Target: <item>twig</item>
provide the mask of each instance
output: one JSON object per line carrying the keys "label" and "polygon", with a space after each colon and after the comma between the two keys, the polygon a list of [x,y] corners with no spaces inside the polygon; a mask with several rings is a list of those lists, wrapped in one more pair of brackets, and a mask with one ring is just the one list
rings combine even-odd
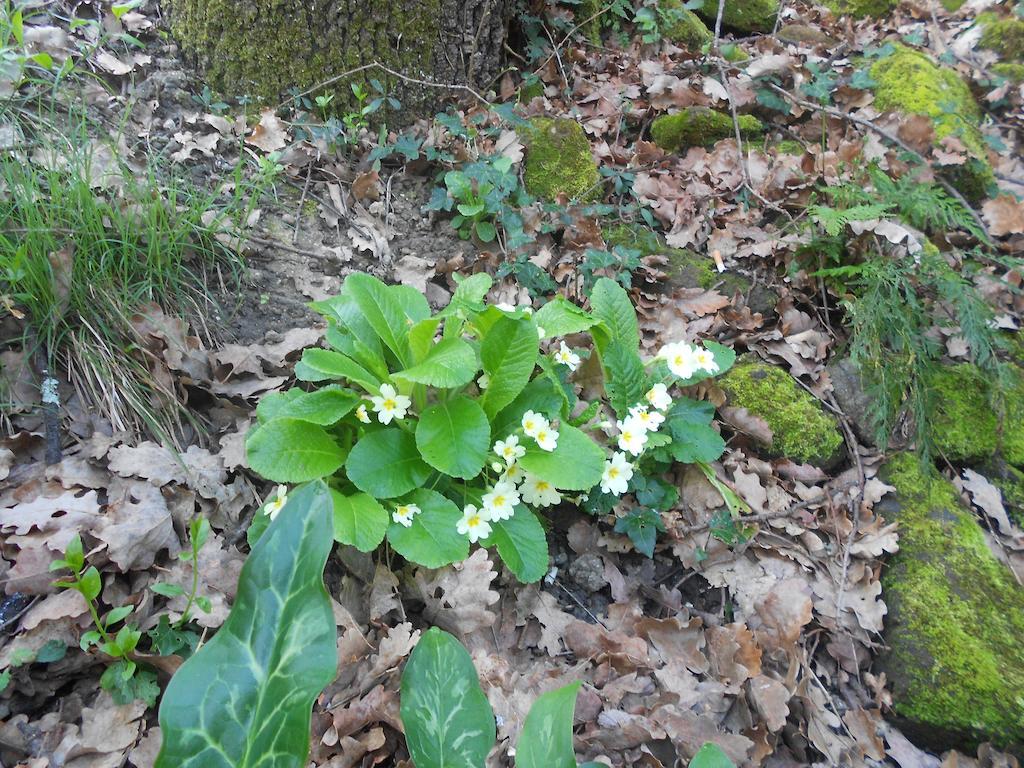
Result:
{"label": "twig", "polygon": [[577,31],[592,21],[598,18],[611,9],[613,4],[610,4],[603,7],[593,14],[581,22],[572,27],[554,48],[552,53],[540,65],[534,69],[534,73],[541,71],[549,63],[556,53],[571,37]]}
{"label": "twig", "polygon": [[[798,503],[784,510],[747,515],[742,515],[735,518],[735,522],[741,524],[762,522],[789,517],[795,512],[826,501],[828,496],[823,496]],[[672,528],[673,533],[684,534],[701,532],[708,529],[712,526],[712,522],[708,521],[704,523]]]}
{"label": "twig", "polygon": [[292,236],[292,245],[297,242],[299,230],[302,220],[302,213],[304,204],[308,193],[313,167],[312,161],[308,166],[306,177],[299,203],[297,208],[295,225]]}
{"label": "twig", "polygon": [[858,449],[858,445],[852,430],[849,420],[831,394],[828,400],[838,414],[848,449],[855,462],[858,477],[859,489],[854,504],[850,506],[853,519],[853,527],[844,545],[839,586],[835,603],[835,613],[837,622],[841,620],[851,555],[852,545],[859,532],[861,511],[865,494],[866,477]]}
{"label": "twig", "polygon": [[574,594],[564,586],[556,579],[552,579],[552,583],[556,585],[572,598],[592,619],[607,630],[611,629],[598,617]]}

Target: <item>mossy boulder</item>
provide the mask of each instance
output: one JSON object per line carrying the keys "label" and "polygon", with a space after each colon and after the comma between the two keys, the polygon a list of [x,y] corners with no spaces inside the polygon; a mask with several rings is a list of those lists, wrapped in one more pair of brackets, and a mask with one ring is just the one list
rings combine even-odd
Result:
{"label": "mossy boulder", "polygon": [[918,744],[937,750],[989,741],[1003,748],[1020,749],[1024,736],[1024,591],[986,545],[985,534],[972,513],[961,505],[955,488],[911,454],[901,454],[888,462],[882,477],[897,489],[896,498],[884,501],[875,508],[899,523],[900,549],[883,570],[883,596],[888,608],[884,638],[888,650],[876,664],[889,683],[901,729]]}
{"label": "mossy boulder", "polygon": [[948,12],[953,12],[959,9],[963,4],[966,0],[941,0],[941,4]]}
{"label": "mossy boulder", "polygon": [[781,27],[775,35],[783,42],[801,44],[837,44],[836,40],[816,27],[800,24],[788,24]]}
{"label": "mossy boulder", "polygon": [[1019,83],[1024,82],[1024,64],[1013,62],[999,62],[991,66],[991,71],[1005,78],[1013,83]]}
{"label": "mossy boulder", "polygon": [[[667,151],[674,152],[693,146],[710,146],[720,140],[735,137],[735,127],[731,115],[704,107],[690,107],[674,114],[661,116],[655,119],[651,127],[651,137],[657,145]],[[763,134],[763,126],[757,118],[749,115],[740,115],[739,120],[741,134],[746,140]]]}
{"label": "mossy boulder", "polygon": [[[780,0],[726,0],[723,15],[723,26],[742,32],[771,32],[774,28],[775,21],[779,11]],[[697,12],[710,26],[715,24],[718,6],[718,2],[705,2]]]}
{"label": "mossy boulder", "polygon": [[843,439],[836,419],[824,411],[819,402],[797,384],[789,374],[780,368],[754,361],[745,361],[735,366],[718,382],[728,398],[728,406],[742,408],[765,421],[772,431],[772,442],[765,447],[771,455],[822,466],[830,466],[840,458]]}
{"label": "mossy boulder", "polygon": [[969,463],[984,462],[998,452],[1011,464],[1024,467],[1024,378],[1015,367],[1007,369],[1007,383],[1002,394],[1003,419],[997,412],[998,399],[994,397],[991,378],[971,364],[959,364],[945,367],[929,378],[927,383],[932,398],[931,429],[936,447],[948,460]]}
{"label": "mossy boulder", "polygon": [[1004,59],[1012,61],[1019,61],[1024,59],[1024,20],[1016,18],[1000,18],[992,14],[983,14],[978,17],[977,23],[982,27],[982,32],[979,42],[980,47],[995,51]]}
{"label": "mossy boulder", "polygon": [[875,107],[883,111],[891,110],[905,113],[926,115],[932,120],[936,142],[950,135],[957,136],[969,151],[970,157],[966,163],[958,168],[952,181],[969,200],[977,201],[985,197],[990,186],[994,184],[994,176],[986,154],[985,143],[979,128],[981,113],[968,85],[954,69],[937,65],[925,54],[898,44],[891,55],[880,59],[871,66],[870,74],[877,84],[875,91]]}
{"label": "mossy boulder", "polygon": [[824,4],[836,14],[850,15],[856,18],[873,17],[880,17],[889,14],[897,4],[897,0],[825,0]]}
{"label": "mossy boulder", "polygon": [[663,30],[663,36],[675,45],[697,51],[705,44],[713,40],[713,34],[701,19],[693,12],[685,8],[682,0],[660,0],[659,9],[679,16],[677,20]]}
{"label": "mossy boulder", "polygon": [[529,193],[546,201],[555,201],[561,193],[571,200],[596,198],[600,193],[600,176],[597,164],[592,155],[590,143],[582,127],[570,118],[533,118],[523,135],[526,152],[524,175],[525,186]]}

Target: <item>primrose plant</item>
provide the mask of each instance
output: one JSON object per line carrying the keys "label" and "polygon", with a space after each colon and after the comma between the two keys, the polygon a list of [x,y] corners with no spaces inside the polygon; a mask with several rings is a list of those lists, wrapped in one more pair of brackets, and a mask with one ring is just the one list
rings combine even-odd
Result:
{"label": "primrose plant", "polygon": [[[423,295],[408,286],[389,286],[366,274],[352,274],[335,298],[313,304],[328,319],[327,349],[307,348],[296,368],[297,379],[323,385],[310,391],[297,388],[263,397],[257,409],[258,425],[247,438],[248,461],[253,470],[283,485],[323,479],[331,489],[336,541],[370,552],[384,541],[407,560],[433,568],[466,559],[472,544],[493,548],[513,573],[524,582],[538,581],[548,569],[547,544],[538,514],[558,503],[574,503],[597,515],[616,510],[618,530],[627,533],[642,552],[652,554],[661,514],[675,503],[679,492],[664,478],[675,462],[707,463],[720,457],[725,445],[711,425],[713,405],[673,395],[675,385],[689,385],[728,369],[735,355],[719,344],[668,343],[654,359],[642,361],[637,317],[623,287],[608,278],[595,282],[588,312],[559,297],[537,310],[484,302],[492,280],[483,273],[461,280],[448,307],[433,315]],[[254,542],[288,495],[282,486],[249,531]]]}

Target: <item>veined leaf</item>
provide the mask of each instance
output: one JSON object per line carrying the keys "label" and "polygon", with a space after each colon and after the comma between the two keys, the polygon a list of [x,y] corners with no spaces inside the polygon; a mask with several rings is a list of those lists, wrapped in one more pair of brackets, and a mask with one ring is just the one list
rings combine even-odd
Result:
{"label": "veined leaf", "polygon": [[296,378],[301,381],[316,382],[335,379],[346,379],[360,385],[368,392],[376,394],[379,390],[381,380],[347,356],[337,351],[314,348],[309,348],[303,351],[302,357],[295,367]]}
{"label": "veined leaf", "polygon": [[391,498],[406,494],[422,485],[430,474],[430,467],[423,462],[417,449],[413,435],[398,428],[387,428],[365,434],[352,449],[346,462],[346,469],[349,480],[358,488],[378,499]]}
{"label": "veined leaf", "polygon": [[520,427],[523,414],[530,409],[551,419],[558,418],[564,399],[556,384],[546,375],[542,374],[535,377],[510,404],[503,408],[493,420],[493,434],[495,439],[502,439]]}
{"label": "veined leaf", "polygon": [[424,460],[434,468],[452,477],[471,479],[479,474],[485,463],[490,445],[490,428],[487,416],[475,400],[461,395],[427,408],[423,412],[417,425],[415,436],[417,446]]}
{"label": "veined leaf", "polygon": [[155,765],[161,768],[303,768],[308,756],[312,701],[334,677],[336,669],[336,630],[330,599],[323,583],[323,570],[333,543],[330,494],[324,483],[316,482],[291,492],[287,503],[255,546],[242,568],[236,600],[227,621],[215,636],[181,666],[166,689],[158,715],[164,741]]}
{"label": "veined leaf", "polygon": [[458,283],[449,305],[440,314],[443,318],[462,312],[466,314],[482,310],[484,299],[492,284],[492,279],[485,271],[460,279],[458,275],[453,275]]}
{"label": "veined leaf", "polygon": [[[293,389],[283,393],[272,393],[262,398],[256,412],[262,421],[274,418],[291,418],[323,426],[330,426],[343,418],[357,406],[362,398],[359,394],[336,385],[329,385],[312,392],[305,392]],[[260,414],[260,409],[266,399],[270,402]],[[272,397],[279,394],[285,398],[283,402]]]}
{"label": "veined leaf", "polygon": [[413,363],[420,363],[433,348],[433,340],[439,325],[443,318],[439,315],[418,322],[409,329],[409,342]]}
{"label": "veined leaf", "polygon": [[532,583],[542,578],[548,570],[548,550],[545,532],[535,514],[524,505],[519,505],[510,519],[492,523],[492,532],[486,543],[495,544],[499,555],[505,564],[522,583]]}
{"label": "veined leaf", "polygon": [[563,336],[588,330],[600,321],[587,312],[561,296],[557,296],[539,309],[534,316],[536,325],[545,330],[544,338]]}
{"label": "veined leaf", "polygon": [[472,380],[478,369],[476,355],[472,347],[462,339],[456,338],[443,339],[429,350],[425,358],[418,364],[393,374],[393,378],[444,388],[460,387]]}
{"label": "veined leaf", "polygon": [[[344,285],[345,290],[355,301],[367,321],[381,340],[394,354],[401,365],[408,366],[411,362],[411,354],[407,337],[409,321],[402,299],[396,292],[390,291],[388,286],[376,278],[364,273],[352,273],[346,279]],[[402,297],[408,298],[403,292]]]}
{"label": "veined leaf", "polygon": [[432,627],[424,633],[411,655],[402,676],[400,710],[410,754],[417,768],[481,768],[496,738],[495,720],[489,703],[481,688],[470,655],[452,635]]}
{"label": "veined leaf", "polygon": [[337,471],[345,461],[345,452],[323,428],[315,424],[290,418],[278,418],[259,426],[249,434],[246,440],[246,453],[250,467],[265,478],[282,483],[299,483],[326,477]]}
{"label": "veined leaf", "polygon": [[389,521],[389,515],[376,499],[366,493],[359,493],[349,496],[332,489],[331,494],[333,506],[333,521],[334,539],[341,543],[352,546],[364,552],[371,552],[380,544],[386,533]]}
{"label": "veined leaf", "polygon": [[638,322],[634,308],[624,288],[617,282],[609,278],[602,277],[597,281],[591,294],[591,306],[593,315],[603,323],[607,333],[595,333],[595,340],[602,351],[609,341],[617,340],[627,348],[638,350],[640,341]]}
{"label": "veined leaf", "polygon": [[435,491],[420,488],[401,501],[407,504],[416,504],[420,509],[420,513],[414,516],[411,526],[406,527],[398,523],[391,522],[387,532],[388,541],[395,550],[408,560],[430,568],[437,568],[466,559],[469,553],[469,542],[467,537],[457,533],[456,526],[462,515],[458,507],[451,501]]}
{"label": "veined leaf", "polygon": [[732,762],[722,749],[713,743],[709,742],[703,745],[690,762],[689,768],[736,768],[735,763]]}
{"label": "veined leaf", "polygon": [[589,490],[599,483],[603,474],[605,457],[604,451],[589,437],[580,430],[564,422],[558,428],[559,435],[556,449],[550,452],[542,450],[530,438],[525,439],[528,447],[526,453],[519,461],[523,469],[549,482],[559,490]]}
{"label": "veined leaf", "polygon": [[605,346],[600,356],[605,376],[605,387],[611,406],[619,418],[625,418],[630,407],[643,402],[643,398],[648,388],[648,377],[643,364],[635,347],[630,347],[617,340],[613,340]]}
{"label": "veined leaf", "polygon": [[535,701],[526,717],[516,750],[516,768],[576,768],[572,729],[576,697],[582,683],[576,682],[542,695]]}
{"label": "veined leaf", "polygon": [[537,361],[539,341],[535,324],[528,318],[516,318],[503,316],[494,323],[481,342],[481,358],[484,369],[490,380],[481,400],[485,412],[492,417],[512,401],[522,391],[529,381]]}

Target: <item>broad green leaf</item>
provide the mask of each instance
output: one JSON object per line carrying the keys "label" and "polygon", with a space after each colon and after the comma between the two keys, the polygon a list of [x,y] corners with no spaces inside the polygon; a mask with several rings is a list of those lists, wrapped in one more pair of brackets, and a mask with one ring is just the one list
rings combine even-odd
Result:
{"label": "broad green leaf", "polygon": [[[281,393],[273,393],[263,398],[257,409],[257,414],[264,422],[277,418],[291,418],[324,426],[329,426],[338,422],[356,407],[362,399],[359,394],[336,385],[329,385],[309,393],[294,389]],[[271,400],[265,407],[263,400]],[[264,411],[260,414],[260,406],[264,406]],[[280,394],[282,399],[271,397]]]}
{"label": "broad green leaf", "polygon": [[556,384],[547,375],[538,375],[524,388],[521,393],[493,419],[493,435],[495,440],[504,438],[520,427],[523,414],[530,409],[551,419],[557,418],[564,400]]}
{"label": "broad green leaf", "polygon": [[416,444],[424,460],[431,466],[447,475],[469,480],[477,476],[483,467],[490,447],[490,426],[486,415],[476,401],[464,396],[458,396],[429,407],[423,411],[416,429]]}
{"label": "broad green leaf", "polygon": [[340,543],[353,546],[364,552],[371,552],[380,544],[386,533],[389,521],[389,514],[371,495],[360,493],[348,496],[332,489],[331,494],[333,505],[333,522],[334,538]]}
{"label": "broad green leaf", "polygon": [[610,403],[618,418],[625,418],[630,408],[644,401],[644,395],[648,389],[648,378],[642,361],[635,347],[629,347],[616,339],[605,346],[601,359],[605,375],[605,387]]}
{"label": "broad green leaf", "polygon": [[534,316],[536,325],[545,331],[544,337],[549,338],[568,335],[585,331],[597,324],[599,320],[563,297],[557,296],[539,309]]}
{"label": "broad green leaf", "polygon": [[478,369],[476,355],[472,347],[462,339],[452,338],[442,340],[431,348],[421,363],[393,374],[393,378],[444,388],[460,387],[472,380]]}
{"label": "broad green leaf", "polygon": [[387,370],[379,337],[367,321],[355,300],[343,290],[341,294],[321,302],[312,302],[311,307],[325,316],[329,321],[327,339],[330,344],[356,361],[382,379],[387,376]]}
{"label": "broad green leaf", "polygon": [[709,462],[717,460],[725,450],[725,443],[721,436],[710,425],[687,422],[680,419],[670,419],[667,425],[671,432],[674,442],[667,448],[675,460],[682,463]]}
{"label": "broad green leaf", "polygon": [[537,361],[539,341],[535,324],[527,318],[500,317],[488,331],[481,344],[481,359],[483,367],[489,378],[489,382],[480,402],[488,416],[492,417],[512,401],[522,391],[529,381]]}
{"label": "broad green leaf", "polygon": [[719,370],[713,375],[720,376],[728,371],[734,365],[736,358],[736,354],[734,350],[716,342],[710,341],[705,341],[704,346],[711,351]]}
{"label": "broad green leaf", "polygon": [[516,749],[516,768],[577,768],[573,744],[573,721],[576,699],[581,683],[576,682],[544,694],[537,698],[527,715]]}
{"label": "broad green leaf", "polygon": [[408,343],[407,335],[410,322],[404,305],[398,294],[389,290],[388,286],[376,278],[364,273],[352,273],[344,281],[344,289],[354,300],[362,312],[366,320],[381,340],[394,354],[401,365],[408,366],[411,362],[411,353]]}
{"label": "broad green leaf", "polygon": [[490,705],[482,690],[470,655],[452,635],[432,627],[425,632],[413,651],[403,673],[401,683],[400,711],[409,751],[416,768],[481,768],[496,739],[496,724]]}
{"label": "broad green leaf", "polygon": [[411,327],[409,333],[409,342],[413,361],[417,363],[422,361],[433,347],[432,343],[438,327],[443,318],[439,315],[418,322]]}
{"label": "broad green leaf", "polygon": [[510,519],[492,523],[492,532],[486,544],[495,544],[499,555],[507,567],[522,583],[531,583],[537,581],[544,576],[548,569],[548,550],[545,532],[535,514],[524,505],[519,505]]}
{"label": "broad green leaf", "polygon": [[300,483],[329,476],[338,470],[345,461],[345,452],[323,428],[317,425],[291,418],[278,418],[259,426],[249,434],[246,440],[246,450],[249,466],[261,476],[279,483]]}
{"label": "broad green leaf", "polygon": [[491,278],[485,271],[460,279],[458,274],[453,275],[458,284],[448,306],[440,313],[444,318],[461,312],[465,314],[484,310],[483,302],[493,282]]}
{"label": "broad green leaf", "polygon": [[368,392],[377,393],[382,381],[353,360],[340,352],[315,348],[304,349],[302,357],[295,367],[296,378],[301,381],[316,382],[335,379],[346,379],[360,385]]}
{"label": "broad green leaf", "polygon": [[553,452],[543,451],[530,438],[525,438],[527,452],[519,461],[523,469],[549,482],[560,490],[589,490],[600,482],[604,469],[605,455],[603,450],[588,436],[580,430],[563,422],[558,429],[559,435],[556,448]]}
{"label": "broad green leaf", "polygon": [[709,742],[704,744],[689,763],[689,768],[736,768],[735,764],[728,757],[723,750],[714,743]]}
{"label": "broad green leaf", "polygon": [[427,489],[419,489],[401,501],[406,504],[415,504],[422,510],[413,517],[412,525],[407,527],[392,521],[387,532],[388,541],[395,550],[408,560],[430,568],[437,568],[466,559],[469,553],[469,542],[466,536],[458,534],[456,527],[462,513],[454,503],[437,492]]}
{"label": "broad green leaf", "polygon": [[417,449],[413,435],[398,428],[388,428],[365,434],[352,449],[346,462],[346,470],[349,480],[361,490],[378,499],[390,498],[403,495],[421,486],[430,474],[430,467],[423,462]]}
{"label": "broad green leaf", "polygon": [[241,571],[237,595],[229,617],[220,630],[177,670],[165,691],[158,715],[164,741],[155,768],[303,768],[308,760],[311,706],[318,693],[335,678],[337,658],[335,621],[322,573],[333,544],[330,495],[324,483],[316,482],[291,492],[287,503],[252,550]]}
{"label": "broad green leaf", "polygon": [[594,335],[602,352],[608,342],[616,340],[620,342],[627,348],[638,350],[640,341],[638,322],[634,308],[624,288],[617,282],[609,278],[602,277],[596,283],[590,297],[592,314],[604,324],[603,332]]}
{"label": "broad green leaf", "polygon": [[411,286],[402,284],[388,285],[387,290],[396,298],[407,319],[406,326],[412,326],[430,317],[430,307],[423,293]]}

